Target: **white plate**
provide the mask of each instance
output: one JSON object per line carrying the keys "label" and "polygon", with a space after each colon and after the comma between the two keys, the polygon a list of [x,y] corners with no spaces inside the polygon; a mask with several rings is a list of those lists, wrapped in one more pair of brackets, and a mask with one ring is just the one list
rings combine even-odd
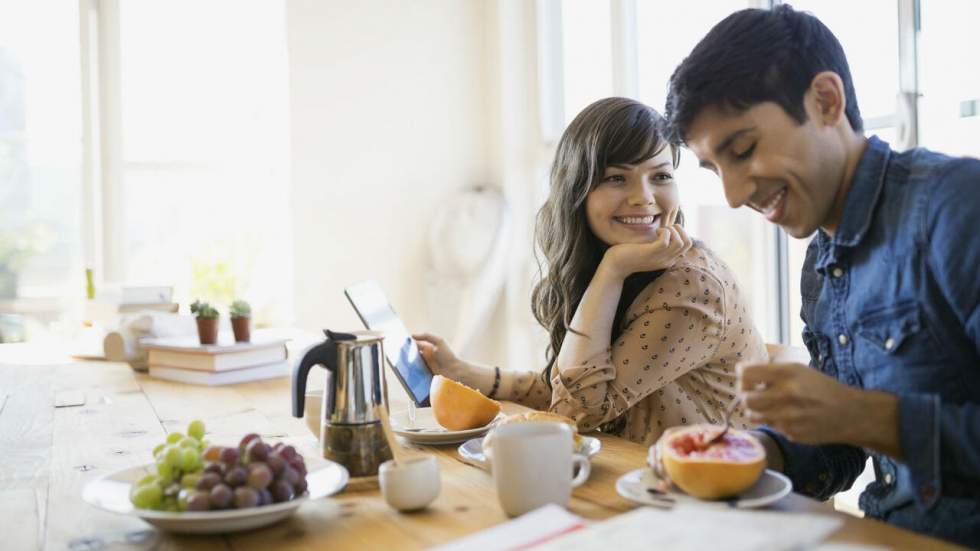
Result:
{"label": "white plate", "polygon": [[393,431],[398,435],[414,443],[434,445],[445,444],[454,444],[467,441],[472,438],[482,436],[492,428],[498,419],[503,418],[501,413],[496,418],[485,426],[466,430],[454,431],[446,429],[439,425],[433,416],[431,408],[417,408],[414,423],[409,418],[408,411],[393,412],[390,419]]}
{"label": "white plate", "polygon": [[[458,449],[459,454],[469,463],[484,469],[489,469],[489,463],[482,449],[483,437],[469,440],[462,444]],[[587,436],[583,436],[579,446],[574,452],[591,458],[601,450],[601,442],[598,438]]]}
{"label": "white plate", "polygon": [[758,508],[775,502],[792,492],[792,482],[784,475],[772,470],[765,470],[759,480],[750,488],[731,498],[714,501],[702,500],[686,494],[673,485],[664,493],[647,491],[658,486],[659,480],[650,468],[641,468],[630,472],[620,477],[616,483],[616,491],[623,497],[638,504],[660,507],[670,507],[674,505],[695,504],[731,508]]}
{"label": "white plate", "polygon": [[271,524],[287,517],[306,501],[332,495],[345,487],[349,478],[347,470],[337,463],[327,461],[327,465],[307,475],[308,489],[306,494],[288,502],[249,508],[202,512],[169,512],[140,509],[132,505],[129,496],[131,484],[154,471],[152,464],[126,469],[95,479],[86,485],[82,494],[83,499],[91,505],[113,513],[137,516],[160,529],[172,532],[194,534],[218,534],[253,529]]}

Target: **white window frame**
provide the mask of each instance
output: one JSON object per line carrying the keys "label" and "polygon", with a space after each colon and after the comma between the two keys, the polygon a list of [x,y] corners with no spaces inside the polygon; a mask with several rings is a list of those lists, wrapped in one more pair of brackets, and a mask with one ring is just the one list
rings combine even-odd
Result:
{"label": "white window frame", "polygon": [[[919,96],[917,44],[920,25],[919,10],[920,0],[895,0],[898,5],[899,87],[896,93],[896,109],[895,114],[865,119],[865,131],[889,127],[897,127],[899,141],[893,146],[899,149],[918,147],[918,100]],[[554,144],[563,129],[562,50],[561,0],[537,0],[537,53],[541,134],[546,144]],[[635,98],[638,92],[637,39],[636,17],[638,0],[611,0],[613,89],[615,94]],[[769,268],[777,285],[777,293],[772,305],[778,343],[791,343],[790,325],[789,268],[788,237],[781,228],[773,225],[773,239],[768,240],[773,248],[767,256],[772,259]],[[745,6],[772,9],[783,0],[748,0]],[[979,100],[963,102],[961,111],[976,110]]]}

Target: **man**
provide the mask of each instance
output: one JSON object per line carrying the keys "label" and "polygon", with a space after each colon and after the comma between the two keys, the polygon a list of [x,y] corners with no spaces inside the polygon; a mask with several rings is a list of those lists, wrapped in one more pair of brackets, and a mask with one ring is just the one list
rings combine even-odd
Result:
{"label": "man", "polygon": [[767,425],[759,433],[768,450],[771,465],[784,471],[802,493],[824,499],[849,487],[864,467],[867,452],[874,458],[876,479],[862,494],[860,504],[866,515],[972,546],[980,546],[980,237],[980,160],[956,159],[919,149],[897,154],[875,137],[866,139],[846,58],[838,41],[818,19],[781,4],[773,10],[743,10],[728,17],[710,31],[672,75],[667,103],[668,135],[689,147],[702,166],[719,174],[731,207],[749,206],[799,239],[817,233],[808,250],[801,283],[805,342],[814,367],[788,363],[740,366],[741,394],[753,420]]}

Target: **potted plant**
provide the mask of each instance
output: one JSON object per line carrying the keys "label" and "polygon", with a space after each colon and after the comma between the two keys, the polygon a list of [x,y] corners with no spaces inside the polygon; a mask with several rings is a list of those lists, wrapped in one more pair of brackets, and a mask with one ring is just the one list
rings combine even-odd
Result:
{"label": "potted plant", "polygon": [[248,302],[239,299],[232,302],[229,310],[233,332],[236,342],[250,342],[250,322],[251,308]]}
{"label": "potted plant", "polygon": [[202,345],[216,344],[218,333],[218,311],[208,303],[196,299],[190,306],[191,313],[196,317],[199,339]]}

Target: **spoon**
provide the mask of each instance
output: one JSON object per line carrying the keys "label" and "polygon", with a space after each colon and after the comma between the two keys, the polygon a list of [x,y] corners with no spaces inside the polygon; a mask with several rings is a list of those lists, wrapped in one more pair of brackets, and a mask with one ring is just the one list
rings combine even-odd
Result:
{"label": "spoon", "polygon": [[724,410],[724,427],[720,432],[702,443],[701,447],[706,448],[716,442],[720,441],[727,433],[731,425],[731,417],[740,400],[740,396],[736,396]]}
{"label": "spoon", "polygon": [[392,452],[392,460],[396,466],[404,464],[406,459],[405,455],[397,441],[391,427],[389,415],[391,415],[387,407],[378,403],[375,407],[375,413],[381,422],[382,430]]}

